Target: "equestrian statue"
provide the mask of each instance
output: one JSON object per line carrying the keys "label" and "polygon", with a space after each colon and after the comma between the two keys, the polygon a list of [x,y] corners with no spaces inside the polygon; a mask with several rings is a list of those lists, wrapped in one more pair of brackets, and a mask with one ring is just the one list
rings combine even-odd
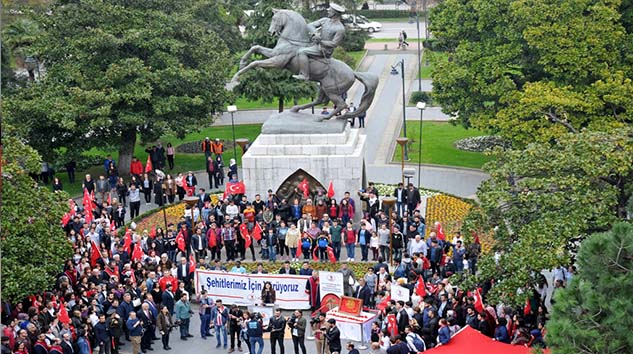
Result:
{"label": "equestrian statue", "polygon": [[[365,89],[358,108],[354,111],[343,114],[337,118],[345,119],[357,117],[367,111],[373,100],[378,83],[378,77],[370,73],[353,71],[348,65],[332,57],[335,48],[340,46],[345,36],[345,28],[341,21],[341,15],[345,12],[345,8],[331,2],[328,11],[328,16],[308,24],[300,14],[292,10],[274,9],[271,23],[268,31],[271,35],[280,37],[274,48],[268,48],[256,45],[249,49],[240,60],[240,69],[233,77],[227,88],[231,89],[238,84],[239,76],[245,72],[254,68],[283,68],[292,72],[295,79],[302,80],[311,80],[319,83],[319,93],[315,101],[302,105],[298,105],[291,108],[291,112],[296,112],[331,101],[335,104],[335,109],[321,119],[330,119],[348,107],[343,97],[357,79],[364,85]],[[267,58],[248,62],[252,54],[259,54]]]}

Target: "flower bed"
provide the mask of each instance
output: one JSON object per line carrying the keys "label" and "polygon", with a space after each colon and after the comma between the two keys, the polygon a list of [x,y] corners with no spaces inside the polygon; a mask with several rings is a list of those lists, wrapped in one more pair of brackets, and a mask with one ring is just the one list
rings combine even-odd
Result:
{"label": "flower bed", "polygon": [[452,239],[453,235],[461,229],[462,223],[465,217],[471,208],[472,205],[456,197],[443,194],[438,194],[428,198],[425,218],[427,227],[426,230],[426,237],[430,233],[435,222],[440,222],[447,237]]}
{"label": "flower bed", "polygon": [[455,142],[455,147],[459,149],[464,151],[477,152],[482,152],[491,150],[496,147],[500,147],[505,149],[510,148],[510,144],[505,140],[497,136],[478,136],[476,137],[471,137],[459,140]]}

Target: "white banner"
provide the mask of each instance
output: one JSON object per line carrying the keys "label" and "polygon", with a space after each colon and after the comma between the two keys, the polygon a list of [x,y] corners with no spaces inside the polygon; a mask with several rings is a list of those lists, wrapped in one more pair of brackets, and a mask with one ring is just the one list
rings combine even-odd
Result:
{"label": "white banner", "polygon": [[328,311],[326,317],[328,319],[332,318],[336,320],[336,325],[339,329],[341,334],[340,338],[363,343],[371,343],[371,327],[377,316],[376,314],[362,311],[360,316],[354,316],[338,313],[338,308],[335,309]]}
{"label": "white banner", "polygon": [[203,287],[214,299],[222,299],[223,303],[228,304],[235,304],[244,306],[261,305],[261,292],[266,281],[270,281],[276,292],[276,300],[275,305],[283,309],[307,309],[310,307],[309,302],[309,295],[305,292],[308,276],[272,274],[243,274],[214,271],[196,270],[196,291],[198,295]]}
{"label": "white banner", "polygon": [[274,308],[269,306],[254,306],[248,309],[251,314],[256,312],[260,314],[262,318],[262,322],[263,326],[268,326],[270,320],[273,316],[274,312]]}
{"label": "white banner", "polygon": [[396,301],[401,301],[399,300],[406,302],[410,300],[410,293],[409,289],[395,284],[391,284],[391,298]]}
{"label": "white banner", "polygon": [[322,300],[326,295],[331,294],[337,295],[340,299],[344,294],[343,281],[343,274],[339,272],[333,272],[319,271],[320,295]]}

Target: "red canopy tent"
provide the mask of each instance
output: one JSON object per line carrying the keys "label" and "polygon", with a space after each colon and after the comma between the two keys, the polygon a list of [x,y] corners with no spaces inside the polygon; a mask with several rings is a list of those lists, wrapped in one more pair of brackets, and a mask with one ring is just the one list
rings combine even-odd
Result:
{"label": "red canopy tent", "polygon": [[[511,345],[495,341],[469,326],[466,326],[455,334],[451,339],[449,343],[426,351],[435,354],[453,354],[457,353],[462,354],[529,354],[533,352],[531,348],[526,347],[522,345]],[[546,349],[544,353],[550,353]]]}

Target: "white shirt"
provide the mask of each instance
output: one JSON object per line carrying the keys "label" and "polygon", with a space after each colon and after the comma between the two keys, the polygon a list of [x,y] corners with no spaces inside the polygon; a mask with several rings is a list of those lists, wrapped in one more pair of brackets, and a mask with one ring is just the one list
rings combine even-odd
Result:
{"label": "white shirt", "polygon": [[226,208],[226,213],[230,218],[234,218],[235,217],[239,214],[239,209],[237,205],[233,204],[234,205],[228,205]]}

